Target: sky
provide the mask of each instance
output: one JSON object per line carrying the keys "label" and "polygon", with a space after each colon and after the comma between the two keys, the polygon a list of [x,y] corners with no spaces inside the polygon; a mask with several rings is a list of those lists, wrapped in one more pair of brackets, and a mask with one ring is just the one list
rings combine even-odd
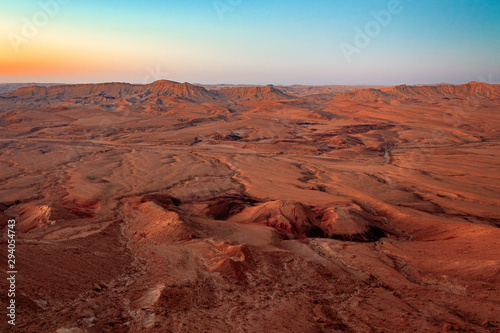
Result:
{"label": "sky", "polygon": [[500,0],[262,0],[52,0],[22,1],[0,0],[0,83],[15,82],[46,82],[69,83],[114,82],[148,83],[160,79],[194,83],[291,84],[376,84],[387,85],[404,84],[465,83],[471,81],[500,83]]}

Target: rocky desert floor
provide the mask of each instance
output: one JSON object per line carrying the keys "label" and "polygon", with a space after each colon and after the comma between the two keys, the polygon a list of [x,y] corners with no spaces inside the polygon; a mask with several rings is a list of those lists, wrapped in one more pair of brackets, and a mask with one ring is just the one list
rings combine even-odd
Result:
{"label": "rocky desert floor", "polygon": [[[17,326],[8,325],[5,314],[0,322],[1,332],[500,332],[500,86],[473,82],[464,85],[406,86],[354,90],[293,87],[283,91],[274,87],[209,87],[160,80],[149,85],[109,84],[25,87],[0,95],[0,253],[2,269],[7,267],[7,220],[16,218]],[[4,278],[0,299],[7,305],[7,282]]]}

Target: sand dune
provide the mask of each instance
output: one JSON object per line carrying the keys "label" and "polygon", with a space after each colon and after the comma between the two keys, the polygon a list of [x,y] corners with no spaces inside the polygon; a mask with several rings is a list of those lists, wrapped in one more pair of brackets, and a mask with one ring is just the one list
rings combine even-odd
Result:
{"label": "sand dune", "polygon": [[[208,87],[162,80],[146,85],[119,83],[25,87],[0,95],[0,221],[3,232],[2,247],[6,248],[5,230],[8,218],[17,218],[18,320],[17,330],[35,332],[77,331],[88,332],[437,332],[449,331],[492,332],[500,330],[500,131],[500,86],[473,82],[462,85],[376,87],[361,89],[296,86],[281,90],[277,87]],[[0,331],[15,332],[1,320]],[[2,302],[8,299],[3,287]]]}

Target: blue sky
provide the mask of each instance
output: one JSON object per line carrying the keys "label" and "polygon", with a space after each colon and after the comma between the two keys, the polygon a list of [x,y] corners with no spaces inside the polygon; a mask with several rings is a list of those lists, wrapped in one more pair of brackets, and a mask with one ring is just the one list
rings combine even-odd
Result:
{"label": "blue sky", "polygon": [[[427,0],[320,0],[307,1],[281,0],[245,0],[101,1],[49,0],[16,2],[0,0],[0,36],[0,82],[44,81],[59,82],[96,82],[109,81],[146,82],[161,78],[200,83],[311,84],[373,84],[464,83],[474,80],[500,82],[500,1],[460,0],[431,1]],[[27,21],[34,25],[45,12],[41,3],[56,5],[57,11],[46,15],[48,20],[38,25],[36,34],[28,36],[22,33]],[[392,7],[397,8],[381,25],[372,13],[388,13]],[[356,43],[356,37],[369,33],[363,44]]]}

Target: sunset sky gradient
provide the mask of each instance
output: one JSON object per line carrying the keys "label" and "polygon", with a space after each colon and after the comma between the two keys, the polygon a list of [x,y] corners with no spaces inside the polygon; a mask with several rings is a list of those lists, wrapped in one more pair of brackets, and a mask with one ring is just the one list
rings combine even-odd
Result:
{"label": "sunset sky gradient", "polygon": [[[342,52],[341,43],[353,45],[357,28],[363,31],[369,22],[375,22],[372,13],[387,9],[391,1],[331,0],[298,1],[284,0],[214,0],[130,1],[120,0],[96,1],[54,0],[28,1],[0,1],[0,82],[89,82],[120,81],[144,83],[164,78],[195,83],[310,84],[378,84],[463,83],[475,80],[496,83],[500,81],[500,1],[460,0],[455,1],[401,0],[399,13],[393,15],[389,23],[373,33],[369,45],[359,48],[349,62]],[[42,4],[58,4],[44,23],[44,11]],[[38,23],[37,33],[26,34],[26,22]]]}

